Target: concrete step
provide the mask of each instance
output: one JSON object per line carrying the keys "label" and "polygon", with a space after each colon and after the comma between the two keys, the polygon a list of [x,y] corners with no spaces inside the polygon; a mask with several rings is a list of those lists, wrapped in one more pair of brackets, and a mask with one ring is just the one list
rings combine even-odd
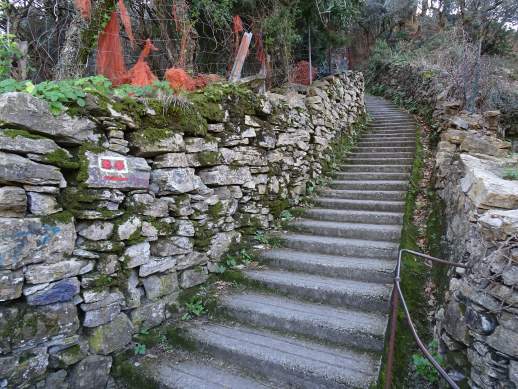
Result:
{"label": "concrete step", "polygon": [[244,324],[305,336],[341,346],[347,346],[369,351],[383,352],[384,338],[387,316],[338,308],[325,305],[304,302],[280,296],[248,292],[243,294],[238,294],[227,296],[222,299],[222,307],[228,315]]}
{"label": "concrete step", "polygon": [[314,302],[327,304],[340,307],[346,307],[360,309],[367,312],[380,312],[387,313],[389,308],[389,300],[391,289],[391,285],[357,281],[327,277],[303,273],[290,272],[279,270],[249,270],[244,272],[248,278],[273,290],[275,290],[292,297]]}
{"label": "concrete step", "polygon": [[[389,201],[405,201],[406,191],[387,191],[375,190],[371,191],[359,190],[339,190],[326,188],[318,192],[322,197],[329,198],[347,199],[354,200],[366,200]],[[384,175],[381,177],[386,177],[385,174],[395,175],[403,179],[403,176],[408,176],[408,174],[385,173],[338,173],[337,177],[345,179],[357,179],[361,180],[367,178],[372,179],[375,177],[368,177],[367,175],[375,176],[377,174]],[[348,175],[354,176],[354,174],[361,175],[361,177],[352,178]]]}
{"label": "concrete step", "polygon": [[151,377],[159,384],[159,388],[164,389],[245,389],[273,389],[276,387],[271,384],[264,384],[254,379],[244,376],[229,369],[220,366],[216,366],[208,361],[199,361],[189,360],[178,363],[162,358],[149,363],[144,363],[145,375]]}
{"label": "concrete step", "polygon": [[381,240],[379,241],[399,242],[401,234],[401,226],[372,224],[363,224],[316,220],[304,218],[300,218],[291,222],[289,229],[302,233],[311,234],[322,236],[336,237],[354,239]]}
{"label": "concrete step", "polygon": [[330,183],[329,187],[333,189],[358,190],[407,190],[408,185],[408,181],[394,181],[372,180],[335,180]]}
{"label": "concrete step", "polygon": [[260,257],[261,261],[273,267],[291,271],[302,272],[330,277],[342,278],[359,281],[382,283],[392,283],[395,266],[395,261],[391,260],[371,258],[360,258],[329,255],[279,248],[277,249],[267,250],[260,252]]}
{"label": "concrete step", "polygon": [[387,173],[391,172],[392,173],[411,172],[413,166],[409,164],[395,165],[374,165],[370,164],[362,165],[358,164],[354,165],[350,164],[344,164],[340,166],[341,172],[378,172]]}
{"label": "concrete step", "polygon": [[377,158],[374,154],[372,158],[357,158],[353,156],[347,158],[346,162],[349,164],[357,164],[362,165],[366,164],[385,165],[403,165],[407,164],[409,165],[413,163],[413,158],[402,158],[398,157],[390,158]]}
{"label": "concrete step", "polygon": [[414,146],[415,148],[415,140],[411,140],[397,141],[387,140],[383,141],[377,140],[372,141],[370,140],[360,140],[357,144],[358,146],[369,147],[405,147]]}
{"label": "concrete step", "polygon": [[371,159],[376,159],[385,158],[389,159],[396,158],[408,158],[413,159],[415,152],[408,152],[404,151],[400,152],[395,150],[394,152],[386,153],[380,152],[376,153],[372,152],[354,152],[350,154],[350,158]]}
{"label": "concrete step", "polygon": [[367,132],[362,138],[363,140],[375,137],[378,138],[386,139],[401,138],[399,137],[409,138],[415,140],[415,132],[409,131],[406,132],[402,130],[401,131],[388,133],[384,132],[374,131]]}
{"label": "concrete step", "polygon": [[304,214],[305,217],[321,220],[337,221],[363,223],[378,224],[400,224],[403,220],[403,212],[387,212],[363,210],[342,210],[323,208],[314,208],[307,210]]}
{"label": "concrete step", "polygon": [[368,240],[350,239],[303,234],[289,233],[282,234],[282,247],[303,251],[332,255],[373,258],[392,259],[397,258],[399,244],[392,242]]}
{"label": "concrete step", "polygon": [[399,133],[416,135],[416,131],[415,128],[383,128],[369,127],[366,133],[364,134],[370,134],[374,133],[379,134],[386,134],[388,135],[395,134]]}
{"label": "concrete step", "polygon": [[271,377],[284,383],[281,387],[342,389],[347,388],[367,388],[375,382],[379,369],[379,358],[363,353],[344,348],[332,347],[279,335],[265,330],[258,330],[236,325],[232,326],[216,324],[207,324],[190,329],[190,336],[202,350],[255,373],[261,374],[266,377]]}
{"label": "concrete step", "polygon": [[404,201],[391,201],[369,200],[345,199],[329,197],[317,197],[314,201],[318,207],[340,210],[363,210],[383,212],[404,212]]}
{"label": "concrete step", "polygon": [[358,152],[367,152],[371,153],[384,152],[415,152],[416,147],[415,144],[411,146],[360,146],[356,145],[353,150],[353,151]]}

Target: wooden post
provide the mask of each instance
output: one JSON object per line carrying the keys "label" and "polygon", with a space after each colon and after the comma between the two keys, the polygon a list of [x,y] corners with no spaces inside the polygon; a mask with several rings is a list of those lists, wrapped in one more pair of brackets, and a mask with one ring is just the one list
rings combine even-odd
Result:
{"label": "wooden post", "polygon": [[238,51],[231,73],[229,77],[229,81],[234,82],[238,81],[241,77],[242,70],[246,57],[247,57],[250,44],[252,37],[252,32],[245,32],[242,37]]}
{"label": "wooden post", "polygon": [[309,85],[313,84],[312,83],[312,56],[311,37],[311,28],[309,25],[308,32],[308,44],[309,70]]}

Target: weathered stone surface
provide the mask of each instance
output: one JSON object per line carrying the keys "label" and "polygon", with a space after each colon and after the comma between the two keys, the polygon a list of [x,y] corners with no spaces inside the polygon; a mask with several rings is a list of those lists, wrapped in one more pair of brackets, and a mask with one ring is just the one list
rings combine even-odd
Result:
{"label": "weathered stone surface", "polygon": [[125,300],[125,308],[135,308],[140,306],[141,301],[141,294],[143,294],[138,287],[139,281],[138,275],[137,275],[136,271],[131,271],[128,278],[121,283],[120,288],[124,296]]}
{"label": "weathered stone surface", "polygon": [[22,270],[12,271],[7,270],[3,271],[0,271],[0,301],[6,301],[15,299],[21,296],[22,292],[24,278]]}
{"label": "weathered stone surface", "polygon": [[118,225],[117,230],[117,238],[120,240],[126,240],[130,238],[142,225],[142,221],[137,216],[133,216]]}
{"label": "weathered stone surface", "polygon": [[189,163],[185,153],[168,153],[155,157],[153,165],[153,169],[174,168],[182,168],[189,167]]}
{"label": "weathered stone surface", "polygon": [[124,259],[128,268],[133,268],[142,265],[146,263],[150,260],[150,246],[149,242],[143,242],[127,247],[123,254]]}
{"label": "weathered stone surface", "polygon": [[501,210],[489,210],[481,216],[478,221],[484,232],[488,237],[494,240],[502,240],[511,235],[518,233],[518,210],[511,210],[507,211]]}
{"label": "weathered stone surface", "polygon": [[[66,370],[57,370],[59,371],[50,372],[45,379],[44,385],[41,389],[69,389],[69,385],[66,381],[67,374]],[[41,387],[38,385],[38,389]]]}
{"label": "weathered stone surface", "polygon": [[112,358],[108,356],[92,355],[87,357],[73,367],[68,380],[71,388],[78,389],[98,389],[105,388],[107,384],[112,364]]}
{"label": "weathered stone surface", "polygon": [[191,221],[187,220],[177,220],[176,225],[177,229],[176,233],[181,236],[192,237],[195,235],[195,229],[194,225]]}
{"label": "weathered stone surface", "polygon": [[87,349],[87,345],[83,342],[79,343],[81,344],[76,344],[70,347],[53,352],[50,349],[50,360],[49,360],[51,368],[66,368],[71,365],[75,364],[83,359],[88,356]]}
{"label": "weathered stone surface", "polygon": [[241,167],[235,169],[225,165],[222,165],[211,168],[202,170],[198,173],[205,185],[243,185],[253,188],[255,185],[249,169],[248,167]]}
{"label": "weathered stone surface", "polygon": [[108,239],[112,234],[114,227],[113,223],[104,221],[96,221],[92,223],[82,223],[77,226],[77,234],[87,239],[95,241],[104,240]]}
{"label": "weathered stone surface", "polygon": [[85,314],[83,322],[83,327],[96,327],[108,323],[118,316],[121,311],[121,307],[119,303],[115,303],[93,310],[88,310]]}
{"label": "weathered stone surface", "polygon": [[472,153],[486,154],[491,156],[504,157],[508,154],[508,150],[506,150],[510,148],[510,143],[502,141],[496,138],[474,134],[468,134],[462,142],[460,146],[460,150]]}
{"label": "weathered stone surface", "polygon": [[152,274],[166,271],[174,268],[176,264],[176,258],[172,257],[152,257],[149,262],[143,265],[139,269],[139,277],[145,277]]}
{"label": "weathered stone surface", "polygon": [[156,186],[158,193],[162,195],[167,194],[180,194],[194,191],[202,187],[202,183],[199,177],[195,173],[194,169],[188,168],[177,168],[175,169],[161,169],[153,170],[151,181],[152,185]]}
{"label": "weathered stone surface", "polygon": [[30,284],[40,284],[47,283],[65,278],[73,277],[78,275],[81,273],[81,269],[85,266],[86,262],[84,260],[70,259],[71,260],[66,260],[52,264],[31,265],[26,268],[25,275],[26,281]]}
{"label": "weathered stone surface", "polygon": [[136,155],[146,157],[150,157],[165,153],[180,152],[185,150],[185,143],[182,135],[171,131],[160,139],[146,139],[146,134],[138,131],[131,134],[132,145],[136,148]]}
{"label": "weathered stone surface", "polygon": [[188,288],[204,283],[208,278],[208,271],[206,267],[197,267],[197,268],[185,270],[181,273],[180,278],[180,286],[184,289]]}
{"label": "weathered stone surface", "polygon": [[41,216],[48,215],[61,211],[62,209],[59,205],[54,195],[45,194],[34,192],[27,192],[28,198],[29,212],[35,215]]}
{"label": "weathered stone surface", "polygon": [[225,232],[215,234],[212,238],[207,253],[210,259],[215,260],[220,259],[223,254],[227,251],[232,243],[239,243],[241,236],[239,232],[235,231]]}
{"label": "weathered stone surface", "polygon": [[0,217],[24,217],[27,209],[27,196],[25,190],[19,187],[11,186],[5,186],[0,188]]}
{"label": "weathered stone surface", "polygon": [[159,217],[167,217],[169,214],[169,204],[167,200],[163,198],[156,198],[152,195],[147,193],[143,193],[141,194],[135,194],[130,197],[129,202],[130,206],[138,210],[138,214],[139,213],[146,216]]}
{"label": "weathered stone surface", "polygon": [[20,127],[32,132],[45,134],[53,138],[60,143],[73,144],[79,145],[87,141],[96,142],[99,137],[94,134],[95,124],[88,119],[71,117],[66,114],[55,116],[49,111],[48,103],[29,94],[18,92],[11,92],[0,95],[0,121],[6,125],[12,125],[18,128]]}
{"label": "weathered stone surface", "polygon": [[459,145],[463,142],[465,138],[468,134],[466,131],[460,130],[450,129],[445,132],[441,134],[441,140],[444,141],[454,144]]}
{"label": "weathered stone surface", "polygon": [[36,154],[48,154],[59,150],[59,152],[66,156],[71,156],[67,150],[60,147],[51,139],[39,138],[31,138],[16,134],[16,131],[12,134],[7,130],[0,130],[0,149],[1,151],[25,154],[33,153]]}
{"label": "weathered stone surface", "polygon": [[490,162],[484,161],[472,156],[463,154],[460,157],[465,169],[465,175],[461,182],[462,189],[469,197],[477,207],[491,207],[507,209],[514,209],[518,208],[518,182],[505,180],[497,175],[495,171],[498,167],[491,164]]}
{"label": "weathered stone surface", "polygon": [[17,356],[0,357],[0,383],[1,383],[9,388],[24,388],[35,382],[44,376],[48,363],[48,355],[44,347],[31,349],[31,352],[27,352]]}
{"label": "weathered stone surface", "polygon": [[147,189],[149,185],[150,175],[151,169],[144,158],[131,157],[112,152],[96,153],[88,151],[84,154],[88,161],[88,177],[85,184],[92,188],[108,188],[131,189]]}
{"label": "weathered stone surface", "polygon": [[166,302],[161,300],[153,302],[149,302],[132,311],[130,315],[134,327],[140,330],[146,330],[157,326],[161,324],[165,319],[165,314]]}
{"label": "weathered stone surface", "polygon": [[177,267],[176,265],[177,270],[182,270],[198,265],[205,264],[210,260],[206,254],[195,251],[186,255],[180,256],[177,260]]}
{"label": "weathered stone surface", "polygon": [[[124,300],[122,293],[118,291],[109,292],[105,291],[98,296],[94,301],[90,301],[89,303],[85,303],[80,306],[83,311],[87,312],[99,309],[114,304],[122,304]],[[87,298],[88,298],[88,294],[82,294]]]}
{"label": "weathered stone surface", "polygon": [[494,348],[498,351],[506,354],[514,358],[518,357],[518,332],[507,328],[503,326],[498,326],[492,335],[488,336],[487,340],[487,344]]}
{"label": "weathered stone surface", "polygon": [[66,182],[60,171],[57,167],[34,162],[29,159],[17,155],[0,152],[0,183],[16,183],[32,185],[54,185],[62,187],[66,187]]}
{"label": "weathered stone surface", "polygon": [[183,237],[171,236],[172,237],[161,238],[157,241],[151,244],[151,251],[152,255],[159,257],[165,257],[184,254],[190,253],[193,249],[193,244],[191,240],[187,237]]}
{"label": "weathered stone surface", "polygon": [[218,145],[217,141],[204,138],[195,137],[189,138],[185,138],[185,142],[186,152],[192,153],[196,153],[206,151],[218,151]]}
{"label": "weathered stone surface", "polygon": [[178,278],[176,272],[171,272],[161,275],[155,275],[147,277],[142,279],[147,298],[150,300],[155,300],[161,297],[178,291]]}
{"label": "weathered stone surface", "polygon": [[107,355],[113,352],[122,350],[131,340],[133,332],[133,326],[131,322],[125,314],[121,313],[110,322],[101,326],[95,328],[90,332],[89,339],[90,350],[94,353],[98,354]]}
{"label": "weathered stone surface", "polygon": [[76,235],[73,220],[69,223],[59,223],[52,225],[43,223],[40,218],[27,218],[23,219],[9,218],[0,218],[0,269],[15,269],[32,263],[45,262],[51,263],[61,261],[64,255],[73,253]]}
{"label": "weathered stone surface", "polygon": [[72,300],[75,295],[79,293],[80,288],[80,284],[77,278],[74,277],[61,280],[50,284],[42,290],[27,296],[27,303],[30,305],[44,305],[68,301]]}
{"label": "weathered stone surface", "polygon": [[445,310],[445,323],[448,334],[456,340],[464,344],[468,344],[469,340],[468,336],[468,331],[462,311],[460,306],[458,302],[451,300]]}

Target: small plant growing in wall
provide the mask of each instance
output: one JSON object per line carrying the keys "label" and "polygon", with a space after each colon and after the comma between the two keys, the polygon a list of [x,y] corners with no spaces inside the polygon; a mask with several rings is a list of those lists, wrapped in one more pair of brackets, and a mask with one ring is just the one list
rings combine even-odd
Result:
{"label": "small plant growing in wall", "polygon": [[510,167],[503,170],[503,178],[509,180],[518,180],[518,168],[516,167]]}
{"label": "small plant growing in wall", "polygon": [[[412,361],[415,369],[418,375],[430,383],[434,384],[438,382],[440,377],[438,372],[428,360],[427,358],[420,354],[414,354],[412,357]],[[437,362],[441,365],[443,365],[444,361],[443,357],[438,353],[438,344],[436,340],[434,340],[428,344],[428,349]]]}
{"label": "small plant growing in wall", "polygon": [[189,320],[193,318],[194,317],[198,317],[202,315],[207,312],[202,297],[198,296],[193,296],[189,301],[185,303],[185,307],[187,311],[182,317],[182,320]]}

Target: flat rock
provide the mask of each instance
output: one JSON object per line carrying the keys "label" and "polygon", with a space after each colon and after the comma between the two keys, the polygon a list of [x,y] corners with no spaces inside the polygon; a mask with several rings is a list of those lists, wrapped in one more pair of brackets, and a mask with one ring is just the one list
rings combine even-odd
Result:
{"label": "flat rock", "polygon": [[208,272],[207,267],[195,267],[197,268],[185,270],[181,273],[180,278],[180,284],[181,288],[185,289],[204,283],[208,278]]}
{"label": "flat rock", "polygon": [[160,138],[152,139],[146,139],[146,132],[135,131],[131,136],[131,145],[136,148],[136,155],[146,157],[150,157],[165,153],[180,152],[185,151],[185,143],[182,134],[166,130],[160,130],[163,132]]}
{"label": "flat rock", "polygon": [[39,193],[35,192],[27,192],[28,200],[29,210],[31,214],[40,216],[49,215],[58,212],[62,210],[57,201],[55,196],[48,194]]}
{"label": "flat rock", "polygon": [[72,117],[66,114],[55,116],[50,112],[48,103],[29,94],[20,92],[8,92],[0,95],[0,121],[4,125],[10,125],[17,128],[22,128],[32,132],[44,134],[54,138],[57,142],[67,144],[79,145],[85,142],[97,142],[98,136],[94,134],[95,124],[88,119]]}
{"label": "flat rock", "polygon": [[79,275],[86,263],[84,260],[70,259],[69,260],[65,260],[51,264],[43,264],[29,265],[25,272],[25,278],[27,283],[32,284],[43,284],[66,278],[73,277]]}
{"label": "flat rock", "polygon": [[151,244],[151,254],[158,257],[165,257],[184,254],[187,254],[193,251],[193,244],[191,240],[187,237],[170,236],[172,237],[159,238],[159,240]]}
{"label": "flat rock", "polygon": [[62,187],[66,187],[66,181],[58,168],[53,166],[38,163],[17,155],[0,152],[0,183],[16,183],[32,185],[54,185]]}
{"label": "flat rock", "polygon": [[14,186],[5,186],[0,188],[0,216],[5,217],[24,217],[27,209],[27,196],[25,190],[22,188]]}
{"label": "flat rock", "polygon": [[141,189],[147,189],[149,185],[150,175],[151,168],[143,158],[127,156],[112,152],[95,153],[88,151],[84,153],[88,161],[88,177],[85,183],[88,187],[95,188]]}
{"label": "flat rock", "polygon": [[70,153],[56,144],[53,140],[42,138],[31,138],[20,135],[16,135],[14,136],[10,135],[9,130],[0,130],[0,150],[2,151],[23,154],[48,154],[59,150],[64,155],[71,157]]}
{"label": "flat rock", "polygon": [[131,322],[125,314],[121,313],[110,322],[95,328],[90,332],[89,339],[90,350],[94,353],[98,354],[107,355],[117,351],[123,350],[129,342],[131,342],[133,331],[133,326]]}
{"label": "flat rock", "polygon": [[108,239],[112,234],[114,228],[114,224],[110,222],[102,221],[96,221],[90,224],[84,223],[80,224],[77,228],[77,234],[87,239],[95,241],[104,240]]}
{"label": "flat rock", "polygon": [[245,167],[233,168],[225,165],[221,165],[211,168],[202,170],[198,173],[205,185],[210,185],[220,186],[225,185],[245,185],[252,188],[256,187],[249,168]]}
{"label": "flat rock", "polygon": [[15,299],[21,296],[23,286],[24,278],[22,270],[14,271],[4,270],[0,272],[0,301],[6,301]]}
{"label": "flat rock", "polygon": [[112,358],[109,356],[91,355],[81,361],[71,370],[69,378],[70,388],[79,389],[90,389],[105,388],[109,379],[109,375],[112,364]]}
{"label": "flat rock", "polygon": [[54,225],[43,223],[41,219],[37,218],[26,218],[22,219],[10,218],[0,218],[0,269],[15,269],[33,263],[43,262],[54,263],[62,260],[64,256],[73,252],[75,243],[76,236],[75,227],[73,221],[66,223],[58,223]]}
{"label": "flat rock", "polygon": [[153,275],[142,279],[147,298],[150,300],[155,300],[159,298],[178,291],[178,280],[176,272],[172,272],[161,275]]}
{"label": "flat rock", "polygon": [[180,194],[195,191],[203,186],[202,182],[199,177],[195,174],[195,170],[191,168],[177,168],[173,169],[161,169],[153,170],[151,181],[158,189],[158,193],[162,195],[165,194]]}
{"label": "flat rock", "polygon": [[74,277],[61,280],[50,284],[37,292],[27,296],[27,303],[30,305],[46,305],[60,302],[64,302],[72,300],[74,296],[78,294],[80,289],[80,284],[77,278]]}

